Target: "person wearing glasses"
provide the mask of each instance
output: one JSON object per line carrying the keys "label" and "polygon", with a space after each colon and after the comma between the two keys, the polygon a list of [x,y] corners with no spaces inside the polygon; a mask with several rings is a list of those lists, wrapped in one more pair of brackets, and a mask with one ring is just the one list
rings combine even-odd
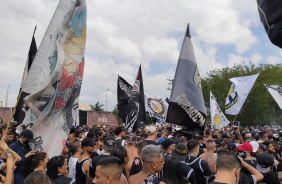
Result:
{"label": "person wearing glasses", "polygon": [[90,159],[92,154],[95,152],[95,143],[93,139],[91,138],[84,138],[81,144],[83,151],[82,155],[78,158],[78,160],[76,164],[76,183],[79,184],[86,184],[87,182],[87,174],[89,171],[89,167],[91,159]]}
{"label": "person wearing glasses", "polygon": [[130,176],[128,182],[130,184],[166,184],[160,180],[155,174],[161,171],[163,167],[164,161],[162,150],[159,146],[153,145],[152,144],[144,147],[141,152],[141,157],[143,164],[143,166],[142,171],[137,174]]}

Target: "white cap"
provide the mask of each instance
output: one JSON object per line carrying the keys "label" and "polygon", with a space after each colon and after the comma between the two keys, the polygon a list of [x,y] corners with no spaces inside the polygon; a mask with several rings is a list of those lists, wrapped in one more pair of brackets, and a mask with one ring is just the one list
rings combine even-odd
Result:
{"label": "white cap", "polygon": [[257,151],[259,147],[259,143],[255,141],[250,141],[250,145],[251,144],[253,148],[253,152],[257,152]]}

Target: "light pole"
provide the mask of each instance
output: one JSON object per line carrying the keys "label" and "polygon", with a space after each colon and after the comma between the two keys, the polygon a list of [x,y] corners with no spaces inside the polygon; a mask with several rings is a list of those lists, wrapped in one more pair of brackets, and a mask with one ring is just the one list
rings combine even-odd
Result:
{"label": "light pole", "polygon": [[106,95],[106,113],[107,111],[107,92],[110,90],[108,89],[107,88]]}
{"label": "light pole", "polygon": [[7,108],[8,104],[8,99],[9,87],[13,85],[8,85],[6,96],[6,101],[5,105]]}

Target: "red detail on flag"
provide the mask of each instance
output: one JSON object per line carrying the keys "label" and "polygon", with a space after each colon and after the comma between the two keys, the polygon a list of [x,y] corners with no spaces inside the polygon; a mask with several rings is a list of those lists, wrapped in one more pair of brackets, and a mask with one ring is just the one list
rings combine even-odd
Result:
{"label": "red detail on flag", "polygon": [[73,85],[76,78],[76,76],[77,75],[73,74],[72,75],[67,77],[64,81],[61,81],[61,83],[59,87],[59,89],[62,93],[65,89],[70,88],[73,86]]}
{"label": "red detail on flag", "polygon": [[82,62],[78,64],[79,68],[79,75],[81,78],[82,79],[83,78],[84,68],[84,62]]}
{"label": "red detail on flag", "polygon": [[54,104],[53,109],[61,109],[63,107],[65,102],[64,103],[64,98],[60,97],[57,97]]}

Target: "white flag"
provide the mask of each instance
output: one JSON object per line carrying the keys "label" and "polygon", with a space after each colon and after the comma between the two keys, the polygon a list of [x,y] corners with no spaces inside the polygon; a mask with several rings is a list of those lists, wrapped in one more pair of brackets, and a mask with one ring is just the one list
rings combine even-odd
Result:
{"label": "white flag", "polygon": [[148,98],[146,94],[145,96],[145,100],[146,110],[148,110],[150,117],[153,117],[158,119],[165,120],[166,118],[168,106],[167,102],[161,99],[153,98],[149,97]]}
{"label": "white flag", "polygon": [[210,109],[211,119],[212,125],[211,123],[212,128],[217,129],[222,129],[220,128],[225,127],[230,123],[221,110],[219,106],[216,101],[216,100],[211,91],[210,92]]}
{"label": "white flag", "polygon": [[46,31],[42,42],[38,50],[32,65],[29,71],[29,74],[23,86],[23,91],[27,92],[31,94],[24,99],[30,108],[24,120],[23,124],[34,133],[34,142],[33,147],[38,150],[47,152],[50,157],[60,154],[67,138],[67,135],[72,125],[78,123],[78,100],[82,82],[84,66],[84,54],[86,39],[86,0],[61,0]]}
{"label": "white flag", "polygon": [[255,74],[255,75],[239,77],[228,79],[232,82],[233,82],[230,89],[226,99],[225,108],[225,112],[226,114],[237,115],[242,107],[245,101],[255,82],[259,74]]}
{"label": "white flag", "polygon": [[281,110],[282,108],[282,86],[280,85],[271,85],[265,84],[265,86],[268,90],[269,92],[277,103],[279,106]]}

